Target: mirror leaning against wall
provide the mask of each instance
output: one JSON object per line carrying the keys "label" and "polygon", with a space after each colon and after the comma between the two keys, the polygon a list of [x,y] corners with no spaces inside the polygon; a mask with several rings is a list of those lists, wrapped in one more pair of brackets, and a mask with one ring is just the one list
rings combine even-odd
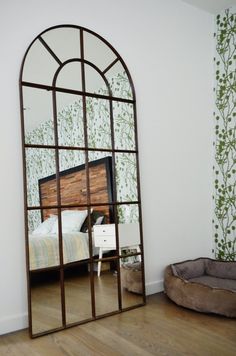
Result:
{"label": "mirror leaning against wall", "polygon": [[89,30],[78,26],[63,25],[47,29],[35,38],[27,50],[23,60],[20,76],[20,88],[24,171],[26,250],[27,266],[29,318],[29,328],[31,337],[35,337],[141,306],[145,304],[145,292],[143,246],[137,139],[135,94],[131,78],[125,63],[115,49],[104,38]]}

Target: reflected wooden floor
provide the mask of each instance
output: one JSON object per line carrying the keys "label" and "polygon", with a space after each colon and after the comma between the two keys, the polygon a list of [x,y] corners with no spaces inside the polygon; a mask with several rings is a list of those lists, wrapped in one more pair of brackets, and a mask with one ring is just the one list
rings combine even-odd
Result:
{"label": "reflected wooden floor", "polygon": [[[42,283],[33,287],[31,293],[32,303],[33,334],[38,333],[62,326],[61,302],[60,287],[59,281],[50,281],[50,283]],[[92,318],[90,279],[89,275],[84,275],[82,276],[72,276],[65,278],[65,303],[67,324],[71,324]],[[117,275],[112,272],[107,271],[102,273],[100,277],[94,274],[95,304],[95,310],[97,316],[112,312],[119,310],[118,299]],[[128,292],[126,289],[122,289],[122,306],[125,308],[139,304],[143,302],[142,296],[137,294]]]}
{"label": "reflected wooden floor", "polygon": [[21,355],[44,356],[80,355],[87,356],[104,355],[111,356],[155,355],[178,356],[186,355],[199,356],[234,356],[236,349],[236,320],[218,316],[202,314],[176,306],[162,293],[148,297],[146,306],[69,329],[33,340],[29,339],[27,329],[0,337],[0,356],[17,356]]}

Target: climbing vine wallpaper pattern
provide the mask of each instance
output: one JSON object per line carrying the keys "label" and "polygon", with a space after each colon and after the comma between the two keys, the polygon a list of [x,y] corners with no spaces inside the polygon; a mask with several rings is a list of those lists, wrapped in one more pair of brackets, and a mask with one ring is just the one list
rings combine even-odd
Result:
{"label": "climbing vine wallpaper pattern", "polygon": [[214,115],[215,125],[215,135],[214,150],[215,154],[214,175],[214,179],[215,189],[213,197],[214,201],[214,217],[213,221],[215,245],[215,255],[217,259],[232,261],[236,260],[236,178],[236,95],[236,12],[232,9],[224,12],[216,17],[216,31],[215,35],[216,41],[215,72],[216,77],[215,96],[215,111]]}
{"label": "climbing vine wallpaper pattern", "polygon": [[[111,156],[111,152],[102,152],[98,150],[102,148],[111,149],[111,134],[109,104],[108,100],[87,97],[86,102],[88,143],[89,147],[97,150],[89,152],[89,162],[107,156]],[[40,206],[39,195],[38,180],[56,173],[55,155],[55,149],[50,149],[26,148],[27,197],[28,206]],[[76,100],[67,105],[57,113],[58,121],[58,137],[59,145],[63,146],[84,147],[84,133],[82,97],[78,96]],[[128,201],[134,201],[138,199],[137,192],[137,180],[136,155],[132,153],[115,153],[115,159],[116,171],[117,201],[123,202]],[[133,104],[122,102],[114,102],[113,106],[115,149],[135,150],[134,121]],[[41,122],[38,127],[26,133],[25,140],[27,144],[36,144],[49,145],[54,143],[54,133],[53,120],[49,117],[48,120]],[[85,156],[83,150],[66,150],[61,149],[59,152],[59,159],[60,171],[62,171],[85,163]],[[118,96],[122,97],[126,94],[130,99],[131,95],[130,86],[127,76],[123,76],[119,73],[111,82],[112,91]],[[119,223],[138,221],[138,206],[125,204],[118,207]],[[28,218],[29,231],[33,231],[41,222],[41,215],[40,210],[29,211]],[[98,92],[104,94],[103,87]],[[61,94],[60,92],[57,99],[59,100]]]}

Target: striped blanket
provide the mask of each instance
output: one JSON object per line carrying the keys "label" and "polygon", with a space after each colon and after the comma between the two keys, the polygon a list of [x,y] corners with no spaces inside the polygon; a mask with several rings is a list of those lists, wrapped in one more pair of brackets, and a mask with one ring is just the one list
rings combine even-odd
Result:
{"label": "striped blanket", "polygon": [[[50,234],[51,235],[29,235],[29,248],[30,270],[34,270],[38,269],[51,267],[59,265],[59,245],[58,236]],[[73,233],[63,233],[63,256],[64,264],[90,258],[89,257],[89,246],[88,233],[77,232]]]}

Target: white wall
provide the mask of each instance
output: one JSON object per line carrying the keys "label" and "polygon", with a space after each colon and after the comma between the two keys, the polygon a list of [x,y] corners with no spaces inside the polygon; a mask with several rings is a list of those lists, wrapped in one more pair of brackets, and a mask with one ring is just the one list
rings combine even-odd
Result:
{"label": "white wall", "polygon": [[0,155],[1,159],[0,192],[1,196],[0,214],[1,224],[0,247],[0,334],[27,326],[27,308],[24,245],[22,172],[19,101],[18,94],[18,79],[22,57],[28,45],[37,34],[48,27],[64,23],[77,24],[91,29],[105,37],[121,54],[129,67],[136,87],[138,106],[138,121],[145,249],[146,279],[149,294],[160,290],[164,266],[174,261],[211,254],[211,198],[212,132],[211,121],[213,102],[212,95],[213,17],[178,0],[121,0],[117,1],[105,0],[42,0],[38,1],[26,0],[10,0],[1,5],[0,19],[1,61],[0,71],[1,85]]}

